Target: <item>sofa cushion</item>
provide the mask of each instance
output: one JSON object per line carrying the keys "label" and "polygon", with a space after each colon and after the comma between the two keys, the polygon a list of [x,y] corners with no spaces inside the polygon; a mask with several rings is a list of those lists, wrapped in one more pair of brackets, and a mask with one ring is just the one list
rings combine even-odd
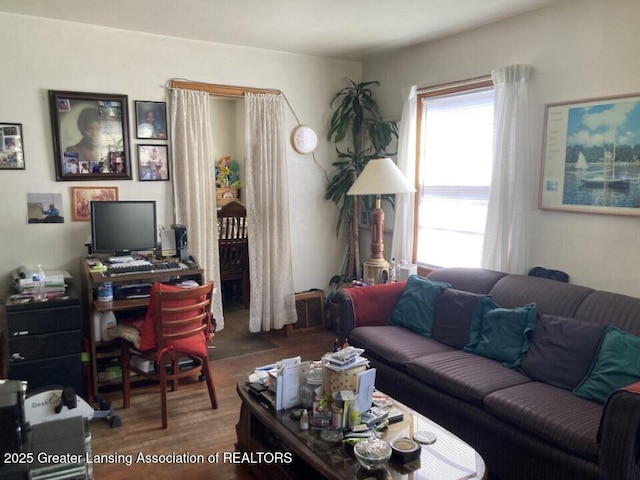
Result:
{"label": "sofa cushion", "polygon": [[640,338],[611,325],[606,330],[588,374],[574,390],[574,395],[603,404],[610,393],[617,389],[631,384],[640,380]]}
{"label": "sofa cushion", "polygon": [[522,371],[535,380],[562,388],[571,390],[576,387],[587,374],[595,356],[596,350],[606,328],[606,325],[588,324],[582,323],[570,318],[547,315],[542,315],[538,320],[530,342],[530,347],[523,360],[521,367]]}
{"label": "sofa cushion", "polygon": [[529,382],[499,390],[487,395],[484,399],[484,405],[488,412],[505,421],[552,442],[559,447],[564,448],[592,460],[598,456],[597,434],[603,406],[576,397],[569,391],[538,382]]}
{"label": "sofa cushion", "polygon": [[408,279],[405,287],[391,315],[389,324],[393,325],[405,327],[427,337],[431,336],[439,298],[444,289],[450,287],[448,283],[436,282],[412,274]]}
{"label": "sofa cushion", "polygon": [[470,343],[465,347],[466,351],[502,362],[504,366],[511,368],[521,365],[523,354],[529,349],[529,340],[537,321],[537,312],[535,303],[512,309],[500,308],[494,303],[480,299],[481,304],[479,308],[482,316],[474,315],[470,332]]}
{"label": "sofa cushion", "polygon": [[469,335],[472,317],[479,306],[479,300],[485,296],[459,290],[452,288],[447,288],[442,293],[439,299],[432,334],[433,338],[445,344],[457,349],[461,349],[469,343],[470,339]]}
{"label": "sofa cushion", "polygon": [[457,397],[476,404],[481,404],[484,397],[491,392],[522,383],[531,382],[528,377],[514,370],[505,369],[500,363],[469,353],[459,350],[452,350],[446,352],[434,353],[411,360],[406,367],[407,373],[415,378]]}
{"label": "sofa cushion", "polygon": [[364,356],[378,358],[395,367],[404,370],[407,363],[415,358],[426,355],[451,350],[451,348],[432,339],[425,337],[405,328],[396,326],[364,326],[353,329],[349,336],[349,343],[354,346],[365,349]]}

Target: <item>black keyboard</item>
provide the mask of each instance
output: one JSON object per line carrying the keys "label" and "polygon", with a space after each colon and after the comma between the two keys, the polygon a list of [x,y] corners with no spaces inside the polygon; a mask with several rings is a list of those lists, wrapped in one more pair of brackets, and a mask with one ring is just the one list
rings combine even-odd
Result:
{"label": "black keyboard", "polygon": [[136,264],[132,265],[122,264],[113,264],[107,267],[106,274],[110,276],[125,275],[129,274],[146,273],[170,272],[183,270],[183,269],[178,262],[157,262],[151,263],[145,264]]}

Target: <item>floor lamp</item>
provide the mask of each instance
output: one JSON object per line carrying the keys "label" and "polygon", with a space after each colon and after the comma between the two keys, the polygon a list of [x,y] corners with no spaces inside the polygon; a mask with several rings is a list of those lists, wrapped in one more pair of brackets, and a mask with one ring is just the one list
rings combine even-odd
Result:
{"label": "floor lamp", "polygon": [[379,158],[370,160],[347,193],[347,195],[376,195],[375,208],[372,212],[372,226],[371,257],[364,262],[363,280],[367,282],[384,283],[389,280],[389,262],[384,259],[383,227],[384,221],[384,213],[381,207],[381,195],[416,192],[414,188],[408,183],[405,176],[390,158]]}

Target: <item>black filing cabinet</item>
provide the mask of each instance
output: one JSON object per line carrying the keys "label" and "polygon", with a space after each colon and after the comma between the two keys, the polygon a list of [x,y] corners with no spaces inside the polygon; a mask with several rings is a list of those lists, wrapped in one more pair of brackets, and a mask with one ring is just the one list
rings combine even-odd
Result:
{"label": "black filing cabinet", "polygon": [[6,356],[8,371],[8,378],[27,381],[28,390],[51,386],[74,387],[77,394],[84,396],[82,353],[82,319],[79,298],[74,293],[66,296],[40,303],[31,302],[21,303],[7,298],[5,302]]}

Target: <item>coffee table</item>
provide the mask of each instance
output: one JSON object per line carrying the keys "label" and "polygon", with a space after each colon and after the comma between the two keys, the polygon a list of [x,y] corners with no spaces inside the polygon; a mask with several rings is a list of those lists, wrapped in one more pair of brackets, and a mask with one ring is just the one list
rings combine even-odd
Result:
{"label": "coffee table", "polygon": [[394,400],[393,404],[404,412],[403,420],[388,427],[381,438],[390,442],[397,438],[412,437],[415,431],[428,431],[434,433],[437,439],[432,445],[423,445],[419,460],[401,466],[391,461],[385,471],[364,471],[346,447],[341,445],[332,446],[320,439],[319,430],[301,430],[298,422],[290,417],[291,410],[276,411],[249,393],[246,386],[239,383],[236,388],[242,402],[239,421],[236,426],[237,436],[236,451],[242,453],[236,457],[257,479],[306,479],[351,480],[359,478],[440,480],[487,479],[487,473],[483,459],[473,448],[447,430],[420,414]]}

